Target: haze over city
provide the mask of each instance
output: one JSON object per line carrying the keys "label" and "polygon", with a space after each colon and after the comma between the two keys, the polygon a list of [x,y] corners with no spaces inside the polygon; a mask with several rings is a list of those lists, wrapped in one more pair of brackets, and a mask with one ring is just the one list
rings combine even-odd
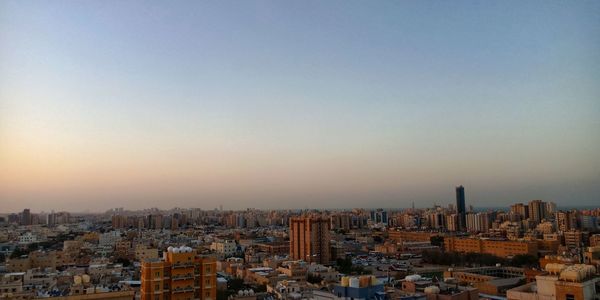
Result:
{"label": "haze over city", "polygon": [[455,202],[454,186],[465,185],[467,204],[482,207],[541,199],[560,205],[598,205],[600,193],[600,1],[563,2],[545,1],[452,2],[408,1],[397,2],[323,1],[280,2],[260,1],[177,2],[95,1],[68,2],[0,1],[0,212],[31,210],[103,211],[114,206],[128,209],[186,207],[239,209],[248,208],[327,208],[428,206]]}

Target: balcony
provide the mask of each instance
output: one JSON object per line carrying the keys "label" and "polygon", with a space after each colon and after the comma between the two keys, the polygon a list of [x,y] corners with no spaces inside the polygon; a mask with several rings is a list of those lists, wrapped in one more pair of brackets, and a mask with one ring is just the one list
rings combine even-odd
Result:
{"label": "balcony", "polygon": [[194,279],[194,278],[193,274],[184,274],[180,275],[173,276],[170,278],[174,281],[189,280]]}
{"label": "balcony", "polygon": [[192,263],[173,263],[172,266],[172,268],[189,268],[194,267],[194,264]]}
{"label": "balcony", "polygon": [[172,292],[175,293],[182,293],[193,292],[194,290],[192,286],[188,286],[186,287],[179,287],[172,289]]}

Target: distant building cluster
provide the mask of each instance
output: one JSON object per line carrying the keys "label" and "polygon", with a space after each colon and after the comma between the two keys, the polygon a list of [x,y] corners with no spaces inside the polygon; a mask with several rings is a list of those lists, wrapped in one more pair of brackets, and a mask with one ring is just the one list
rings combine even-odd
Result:
{"label": "distant building cluster", "polygon": [[204,210],[199,208],[162,210],[154,208],[131,212],[120,208],[97,214],[79,214],[63,212],[33,213],[28,208],[18,213],[0,215],[0,299],[130,299],[153,300],[183,299],[222,300],[273,300],[277,299],[356,300],[474,300],[478,299],[545,300],[590,300],[599,298],[600,236],[600,208],[581,210],[560,210],[554,203],[540,200],[512,204],[505,209],[476,210],[467,203],[465,187],[457,186],[453,194],[454,202],[444,207],[436,205],[430,208],[325,210],[261,210],[225,211],[221,208]]}

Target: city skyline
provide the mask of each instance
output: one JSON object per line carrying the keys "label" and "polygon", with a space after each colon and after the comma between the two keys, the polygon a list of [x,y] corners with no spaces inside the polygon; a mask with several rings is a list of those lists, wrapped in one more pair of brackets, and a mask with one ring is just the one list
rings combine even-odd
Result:
{"label": "city skyline", "polygon": [[488,207],[541,199],[561,206],[597,204],[600,197],[600,84],[600,2],[567,3],[546,1],[480,3],[464,2],[256,2],[182,2],[175,7],[162,2],[68,2],[1,1],[0,8],[0,209],[2,213],[21,211],[102,211],[115,206],[129,209],[187,207],[241,209],[249,207],[266,208],[405,207],[456,203],[455,186],[465,185],[467,206]]}

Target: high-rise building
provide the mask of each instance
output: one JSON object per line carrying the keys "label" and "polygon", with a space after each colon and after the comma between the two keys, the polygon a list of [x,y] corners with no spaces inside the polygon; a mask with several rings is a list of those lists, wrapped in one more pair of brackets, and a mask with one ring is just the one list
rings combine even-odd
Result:
{"label": "high-rise building", "polygon": [[301,260],[323,264],[329,263],[331,258],[330,251],[330,224],[329,219],[318,216],[303,216],[301,217],[294,217],[290,219],[290,255],[292,259]]}
{"label": "high-rise building", "polygon": [[574,230],[577,229],[577,216],[576,211],[560,211],[556,213],[556,227],[559,232],[564,232],[568,231],[572,229]]}
{"label": "high-rise building", "polygon": [[448,231],[458,231],[459,227],[458,229],[459,218],[457,214],[451,214],[446,217],[446,227]]}
{"label": "high-rise building", "polygon": [[466,225],[466,214],[465,197],[465,193],[464,188],[461,184],[460,186],[456,187],[456,210],[459,217],[460,227],[461,229],[465,229]]}
{"label": "high-rise building", "polygon": [[141,271],[141,286],[140,288],[141,300],[193,299],[208,300],[216,300],[216,259],[208,257],[201,257],[196,255],[195,251],[188,247],[181,247],[177,248],[169,247],[167,251],[163,253],[163,259],[147,259],[142,262]]}
{"label": "high-rise building", "polygon": [[378,209],[370,212],[370,217],[372,222],[376,224],[381,224],[379,223],[387,224],[388,222],[388,216],[387,211],[386,211],[382,209]]}
{"label": "high-rise building", "polygon": [[557,205],[553,202],[546,202],[546,218],[549,219],[553,219],[555,214],[557,211]]}
{"label": "high-rise building", "polygon": [[534,200],[530,202],[529,202],[528,206],[529,214],[529,218],[536,223],[540,223],[542,220],[546,218],[546,203],[541,200]]}
{"label": "high-rise building", "polygon": [[32,225],[32,217],[30,211],[30,209],[24,209],[21,215],[20,221],[20,225]]}
{"label": "high-rise building", "polygon": [[435,229],[444,229],[446,224],[446,217],[444,213],[440,212],[433,212],[428,214],[427,213],[427,218],[429,225],[430,228]]}
{"label": "high-rise building", "polygon": [[525,220],[529,218],[529,212],[528,205],[521,203],[518,203],[511,205],[510,209],[513,214],[521,216],[520,217],[520,219]]}
{"label": "high-rise building", "polygon": [[466,226],[467,231],[472,232],[486,232],[490,229],[491,225],[489,213],[485,212],[481,212],[479,213],[469,213],[466,217],[467,221]]}
{"label": "high-rise building", "polygon": [[123,215],[113,215],[111,218],[111,222],[113,229],[119,229],[126,228],[128,224],[127,223],[127,216]]}

